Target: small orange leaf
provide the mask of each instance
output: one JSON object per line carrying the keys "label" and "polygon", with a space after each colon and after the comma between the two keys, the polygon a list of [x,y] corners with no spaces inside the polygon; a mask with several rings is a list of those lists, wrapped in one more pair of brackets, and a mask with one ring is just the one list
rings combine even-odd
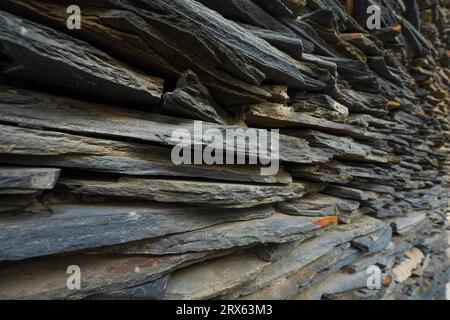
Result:
{"label": "small orange leaf", "polygon": [[338,217],[336,216],[328,216],[330,217],[325,217],[317,220],[314,222],[315,224],[320,226],[322,228],[334,223],[337,223],[338,221]]}

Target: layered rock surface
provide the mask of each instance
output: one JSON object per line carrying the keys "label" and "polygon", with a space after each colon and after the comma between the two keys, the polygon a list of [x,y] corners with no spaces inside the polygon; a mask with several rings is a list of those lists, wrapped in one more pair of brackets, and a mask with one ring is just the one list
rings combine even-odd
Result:
{"label": "layered rock surface", "polygon": [[[0,299],[443,299],[449,278],[448,239],[450,140],[450,60],[450,1],[338,0],[250,0],[240,1],[192,0],[104,0],[98,1],[2,0],[0,4]],[[212,160],[181,164],[173,159],[180,140],[172,138],[176,131],[189,135],[183,143],[192,151],[208,152]],[[378,5],[381,9],[381,29],[367,30],[367,6]],[[67,28],[67,6],[76,4],[81,10],[81,29]],[[69,266],[81,268],[81,287],[73,290],[67,286]],[[276,157],[249,138],[251,132],[271,150],[280,149]],[[275,161],[280,169],[268,175],[263,172]],[[230,131],[235,134],[232,142],[218,138]],[[217,158],[219,152],[233,157]]]}

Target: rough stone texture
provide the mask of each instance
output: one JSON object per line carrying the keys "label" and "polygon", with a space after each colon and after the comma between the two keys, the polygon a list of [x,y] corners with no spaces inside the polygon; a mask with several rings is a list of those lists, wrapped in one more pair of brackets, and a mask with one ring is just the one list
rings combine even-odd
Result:
{"label": "rough stone texture", "polygon": [[235,247],[240,247],[262,243],[270,243],[272,244],[290,242],[307,237],[311,237],[315,231],[333,224],[337,222],[337,218],[329,217],[322,218],[296,217],[287,217],[281,214],[276,214],[267,218],[238,222],[224,223],[194,231],[169,236],[162,238],[139,243],[106,249],[104,250],[116,253],[137,254],[150,254],[154,255],[173,254],[188,252],[196,252],[208,250],[212,250],[227,249]]}
{"label": "rough stone texture", "polygon": [[0,189],[7,189],[50,190],[54,188],[57,180],[59,179],[60,169],[33,168],[9,167],[0,166]]}
{"label": "rough stone texture", "polygon": [[[13,90],[7,87],[1,87],[4,94],[0,95],[0,120],[5,122],[18,124],[30,127],[40,127],[53,130],[118,139],[131,139],[149,143],[156,143],[174,147],[180,141],[171,137],[175,130],[187,130],[190,134],[190,141],[191,145],[208,146],[211,140],[205,136],[197,137],[194,131],[196,121],[191,120],[103,105],[92,104],[80,101],[23,90]],[[280,135],[280,159],[299,163],[322,162],[329,160],[332,156],[331,152],[318,148],[310,148],[304,140],[289,136]],[[254,157],[268,158],[267,152],[262,155],[255,141],[239,144],[224,138],[224,141],[212,145],[217,149]],[[225,138],[227,129],[233,130],[237,128],[233,126],[222,126],[207,122],[197,122],[203,132],[212,129],[218,130]],[[264,136],[269,142],[272,133],[260,128],[257,132],[257,137]],[[238,131],[234,131],[237,137],[246,141],[247,134],[244,127]]]}
{"label": "rough stone texture", "polygon": [[[1,21],[0,40],[2,44],[1,52],[11,64],[2,68],[5,76],[20,80],[33,81],[39,81],[39,83],[70,91],[88,95],[100,95],[110,99],[115,99],[148,106],[158,104],[163,91],[163,80],[145,75],[135,71],[85,43],[64,35],[53,30],[17,17],[3,11],[0,15]],[[78,79],[85,79],[83,82]],[[45,73],[45,77],[40,76]]]}
{"label": "rough stone texture", "polygon": [[[81,29],[67,29],[67,1],[35,0],[1,0],[0,13],[0,299],[422,299],[443,299],[449,276],[448,236],[449,220],[450,110],[449,1],[443,0],[307,0],[70,0],[81,9]],[[68,265],[81,266],[82,289],[69,291],[66,284]],[[381,5],[381,30],[367,30],[368,5]],[[181,140],[173,136],[177,132],[188,136],[182,145],[189,163],[179,164],[173,159]],[[381,275],[379,290],[368,289],[368,270],[378,267]],[[204,151],[218,161],[204,161],[197,156]],[[271,175],[263,174],[271,164],[280,169]],[[221,153],[234,163],[222,164]]]}
{"label": "rough stone texture", "polygon": [[188,71],[181,75],[177,82],[177,87],[173,92],[169,92],[164,95],[162,103],[162,107],[167,114],[171,114],[182,117],[201,120],[223,124],[231,124],[233,120],[229,114],[216,103],[205,86],[200,81],[197,75],[190,71]]}
{"label": "rough stone texture", "polygon": [[[175,270],[192,264],[201,262],[207,259],[233,253],[227,250],[226,252],[210,252],[194,253],[161,257],[144,256],[126,257],[118,255],[106,255],[96,256],[80,254],[74,254],[48,257],[37,260],[26,260],[15,264],[13,268],[2,268],[0,290],[2,299],[37,299],[41,300],[54,299],[79,299],[106,292],[116,291],[125,288],[132,288],[142,284],[154,281]],[[78,265],[83,272],[84,276],[83,286],[81,290],[68,290],[67,285],[67,265]]]}
{"label": "rough stone texture", "polygon": [[149,238],[156,238],[166,235],[199,229],[223,222],[260,218],[266,217],[274,212],[270,206],[254,208],[249,211],[241,210],[217,210],[213,213],[207,208],[183,209],[145,203],[139,204],[104,203],[106,204],[80,204],[70,205],[62,204],[49,206],[53,212],[52,217],[44,216],[25,216],[5,217],[1,219],[1,238],[0,261],[9,260],[17,260],[39,256],[122,243]]}
{"label": "rough stone texture", "polygon": [[295,200],[277,204],[277,209],[286,214],[312,216],[335,215],[339,215],[345,213],[352,212],[358,209],[360,205],[359,202],[325,195],[318,194],[302,198],[297,201]]}
{"label": "rough stone texture", "polygon": [[267,263],[262,262],[254,254],[248,253],[247,254],[235,255],[225,257],[210,261],[184,269],[174,273],[171,277],[164,299],[206,299],[213,298],[233,290],[256,278],[258,274]]}
{"label": "rough stone texture", "polygon": [[57,189],[59,190],[77,194],[132,198],[162,202],[174,202],[201,205],[208,205],[216,207],[234,207],[239,208],[250,207],[262,204],[273,203],[285,200],[300,197],[295,192],[292,184],[279,186],[273,185],[250,185],[234,183],[203,182],[193,181],[148,179],[142,178],[120,178],[119,181],[109,180],[93,180],[61,179],[58,183]]}
{"label": "rough stone texture", "polygon": [[176,166],[170,159],[170,150],[156,146],[133,143],[119,142],[111,140],[92,138],[50,131],[45,131],[0,125],[0,136],[3,142],[0,146],[0,161],[4,163],[37,166],[51,166],[87,170],[95,172],[104,172],[139,176],[143,175],[150,176],[169,176],[199,178],[234,181],[272,183],[280,183],[284,184],[292,182],[292,177],[281,169],[278,174],[270,176],[260,174],[260,168],[253,166],[240,166],[234,165],[226,166],[214,165],[208,166],[190,165]]}

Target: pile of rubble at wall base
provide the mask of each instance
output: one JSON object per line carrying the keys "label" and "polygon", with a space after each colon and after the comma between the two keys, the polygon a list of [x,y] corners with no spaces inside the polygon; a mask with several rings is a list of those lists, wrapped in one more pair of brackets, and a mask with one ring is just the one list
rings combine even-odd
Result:
{"label": "pile of rubble at wall base", "polygon": [[[447,222],[450,154],[450,28],[450,1],[444,0],[106,0],[2,0],[0,4],[0,299],[443,299],[449,276]],[[191,134],[197,124],[220,133],[233,129],[244,143],[247,128],[267,137],[278,128],[280,169],[273,175],[262,175],[262,164],[177,164],[173,162],[174,134],[178,129]],[[224,143],[220,148],[245,159],[265,157],[261,149]],[[368,6],[380,6],[380,28],[367,30]],[[77,5],[81,11],[80,28],[68,28],[68,6]],[[187,145],[207,149],[211,138],[194,136]],[[81,271],[80,286],[71,287],[69,278],[75,270]]]}

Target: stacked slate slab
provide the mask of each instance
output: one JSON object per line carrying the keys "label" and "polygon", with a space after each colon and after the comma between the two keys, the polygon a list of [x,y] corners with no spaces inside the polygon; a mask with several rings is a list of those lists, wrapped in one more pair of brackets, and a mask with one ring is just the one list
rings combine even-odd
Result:
{"label": "stacked slate slab", "polygon": [[[450,2],[442,0],[226,0],[60,0],[4,0],[0,2],[0,299],[443,299],[449,278],[448,239],[450,140],[450,29]],[[175,164],[171,156],[176,143],[171,137],[175,130],[191,131],[200,123],[204,129],[239,129],[244,142],[246,129],[255,128],[260,136],[279,130],[280,169],[273,175],[262,175],[262,164]],[[223,144],[222,149],[244,159],[268,156],[248,146]],[[371,4],[381,7],[380,29],[367,29],[367,9]],[[81,29],[67,27],[68,6],[77,5],[81,11]],[[81,287],[69,287],[70,267],[77,266],[81,272]],[[188,145],[205,149],[211,140],[193,135]]]}

